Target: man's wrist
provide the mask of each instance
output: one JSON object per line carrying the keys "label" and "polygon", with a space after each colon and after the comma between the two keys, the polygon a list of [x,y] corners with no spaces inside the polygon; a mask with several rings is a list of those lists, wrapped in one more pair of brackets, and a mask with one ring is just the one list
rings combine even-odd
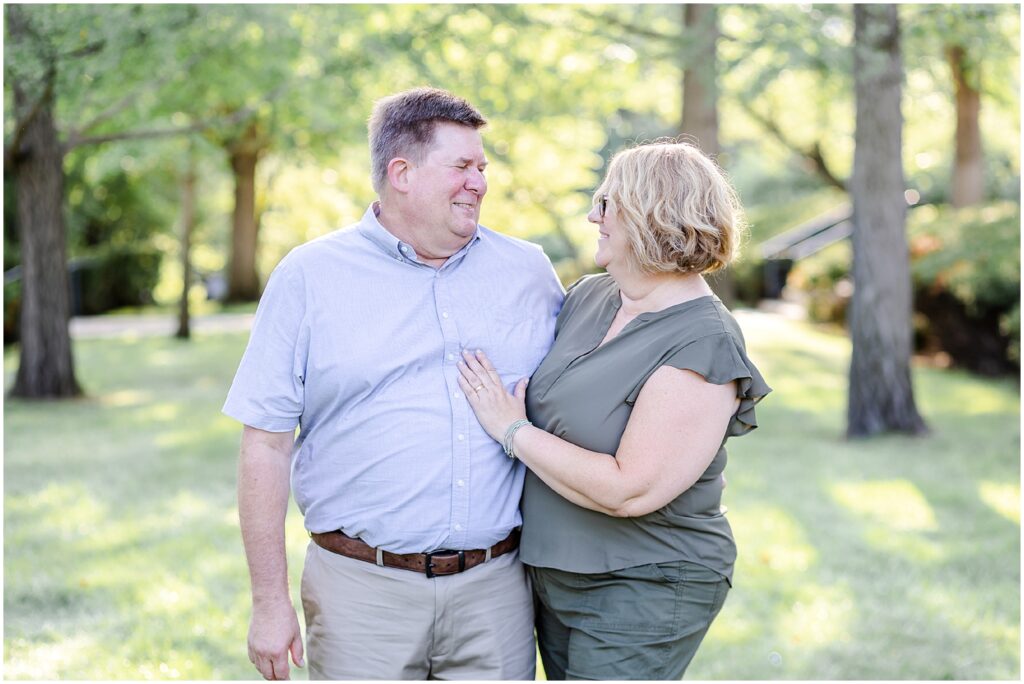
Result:
{"label": "man's wrist", "polygon": [[293,608],[292,601],[290,595],[285,591],[284,593],[278,592],[252,592],[252,602],[254,609],[269,610],[285,606],[289,608]]}

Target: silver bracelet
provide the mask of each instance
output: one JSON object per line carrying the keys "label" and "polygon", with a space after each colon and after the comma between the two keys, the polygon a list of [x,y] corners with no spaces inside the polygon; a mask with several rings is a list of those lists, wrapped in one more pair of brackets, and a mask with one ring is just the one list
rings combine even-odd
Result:
{"label": "silver bracelet", "polygon": [[518,430],[527,425],[533,425],[528,419],[518,419],[507,428],[503,441],[503,448],[506,455],[510,458],[515,459],[516,455],[514,454],[512,445],[515,434]]}

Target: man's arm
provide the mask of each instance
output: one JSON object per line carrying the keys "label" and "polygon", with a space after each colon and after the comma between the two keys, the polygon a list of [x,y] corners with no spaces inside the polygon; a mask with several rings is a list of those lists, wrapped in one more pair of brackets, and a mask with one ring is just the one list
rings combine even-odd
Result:
{"label": "man's arm", "polygon": [[238,471],[238,499],[240,526],[251,579],[253,609],[248,636],[248,656],[265,679],[289,679],[288,651],[297,667],[304,666],[302,640],[297,618],[289,593],[285,544],[285,519],[289,498],[289,468],[294,432],[270,432],[246,426],[243,431]]}

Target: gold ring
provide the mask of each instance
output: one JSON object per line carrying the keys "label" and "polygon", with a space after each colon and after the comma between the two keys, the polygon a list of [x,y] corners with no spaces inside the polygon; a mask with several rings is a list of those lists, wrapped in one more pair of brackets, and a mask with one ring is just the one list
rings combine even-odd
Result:
{"label": "gold ring", "polygon": [[481,385],[475,388],[474,391],[478,393],[484,386],[482,383]]}

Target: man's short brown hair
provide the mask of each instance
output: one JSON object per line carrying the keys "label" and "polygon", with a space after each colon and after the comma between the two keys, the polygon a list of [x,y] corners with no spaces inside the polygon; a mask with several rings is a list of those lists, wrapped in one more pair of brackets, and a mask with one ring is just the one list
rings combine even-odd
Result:
{"label": "man's short brown hair", "polygon": [[369,120],[369,139],[371,154],[371,172],[374,190],[379,194],[385,186],[388,164],[394,158],[403,156],[419,162],[432,140],[435,126],[440,122],[447,122],[478,129],[487,123],[479,111],[463,99],[447,91],[430,87],[420,87],[395,94],[381,99],[376,102]]}

